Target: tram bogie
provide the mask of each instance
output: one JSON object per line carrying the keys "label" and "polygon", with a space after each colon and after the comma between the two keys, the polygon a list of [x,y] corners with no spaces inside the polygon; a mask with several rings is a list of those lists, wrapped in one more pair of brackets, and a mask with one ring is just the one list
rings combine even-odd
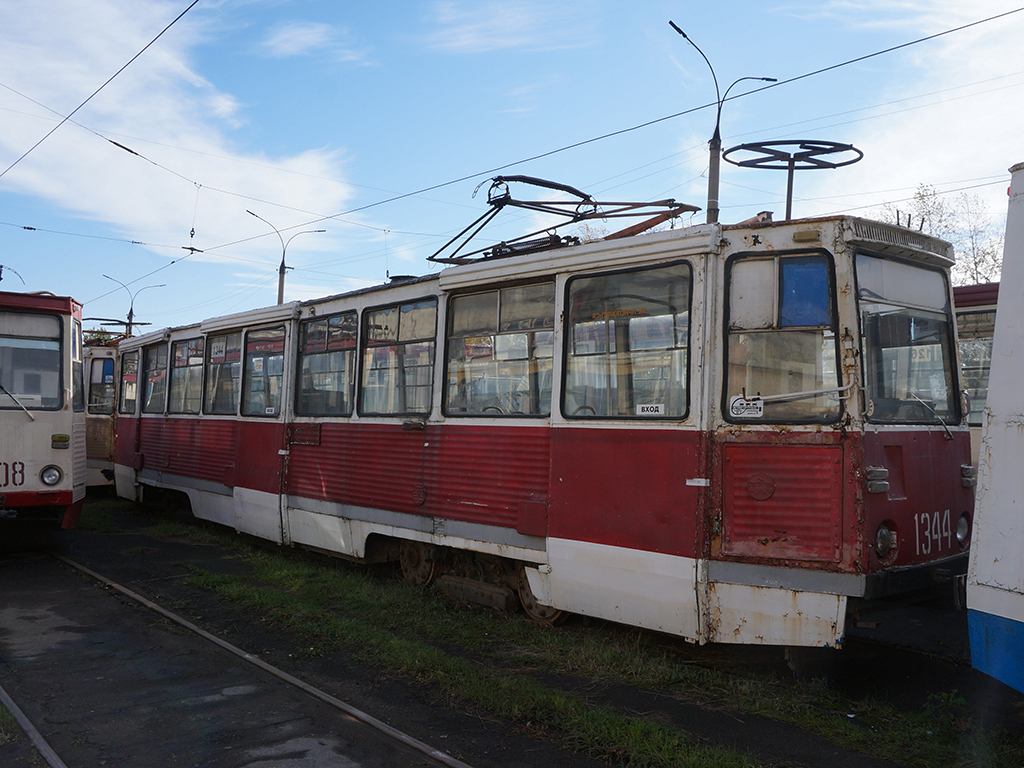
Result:
{"label": "tram bogie", "polygon": [[366,560],[397,559],[408,578],[503,606],[514,593],[539,621],[571,612],[676,634],[693,641],[829,646],[841,643],[850,601],[918,589],[944,572],[965,570],[972,502],[969,437],[962,413],[949,276],[949,244],[906,230],[847,216],[789,222],[699,226],[506,258],[485,259],[372,289],[223,317],[122,342],[115,473],[119,495],[135,497],[144,485],[187,492],[196,515],[263,538]]}

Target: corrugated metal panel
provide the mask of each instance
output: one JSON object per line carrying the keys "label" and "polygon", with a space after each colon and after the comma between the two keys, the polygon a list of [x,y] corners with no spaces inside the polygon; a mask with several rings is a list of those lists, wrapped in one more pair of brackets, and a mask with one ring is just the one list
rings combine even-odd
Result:
{"label": "corrugated metal panel", "polygon": [[721,553],[728,555],[764,558],[837,562],[841,556],[842,491],[842,448],[838,446],[786,446],[730,445],[724,448],[724,486]]}
{"label": "corrugated metal panel", "polygon": [[298,496],[464,521],[514,526],[521,500],[546,494],[548,479],[547,430],[542,428],[472,427],[429,426],[423,431],[403,431],[399,424],[322,423],[319,445],[292,444],[290,448],[289,493]]}

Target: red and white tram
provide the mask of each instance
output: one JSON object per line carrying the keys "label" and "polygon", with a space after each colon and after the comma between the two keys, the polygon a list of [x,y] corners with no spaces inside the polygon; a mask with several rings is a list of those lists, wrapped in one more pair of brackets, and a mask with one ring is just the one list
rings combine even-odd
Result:
{"label": "red and white tram", "polygon": [[148,485],[185,492],[196,516],[286,544],[303,545],[366,561],[398,559],[410,579],[439,579],[503,605],[517,592],[528,612],[543,621],[566,611],[676,634],[694,641],[835,647],[841,642],[850,601],[916,590],[965,570],[975,482],[960,392],[947,243],[904,229],[845,216],[774,223],[700,226],[454,266],[428,277],[393,280],[387,286],[227,316],[122,342],[115,471],[118,494],[136,499]]}
{"label": "red and white tram", "polygon": [[86,490],[86,439],[82,355],[81,304],[70,298],[43,294],[0,292],[0,487],[0,530],[5,530],[5,543],[61,528],[73,528],[77,523]]}

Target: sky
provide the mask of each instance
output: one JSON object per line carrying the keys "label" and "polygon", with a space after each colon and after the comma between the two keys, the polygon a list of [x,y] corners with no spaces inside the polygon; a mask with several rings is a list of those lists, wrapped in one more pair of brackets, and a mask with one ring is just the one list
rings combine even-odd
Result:
{"label": "sky", "polygon": [[[498,175],[528,175],[570,185],[602,201],[675,200],[706,208],[708,153],[719,93],[731,89],[721,111],[722,146],[796,139],[850,143],[865,153],[862,161],[838,169],[797,172],[792,210],[795,217],[845,213],[876,216],[885,203],[899,207],[924,183],[946,195],[977,194],[994,226],[1003,226],[1010,166],[1024,160],[1024,1],[882,0],[705,3],[595,0],[440,0],[345,3],[327,0],[179,0],[6,0],[0,14],[0,289],[68,294],[85,303],[86,318],[124,319],[132,306],[136,321],[158,329],[275,304],[283,242],[287,266],[285,301],[304,300],[382,283],[388,275],[427,274],[440,268],[426,259],[487,210],[488,181]],[[767,210],[785,216],[786,173],[722,164],[720,219],[728,224]],[[484,232],[476,248],[516,237],[548,224],[533,213],[506,208]],[[550,193],[512,184],[515,197],[546,200]],[[703,211],[681,219],[685,225],[705,222]],[[673,21],[706,56],[672,29]]]}

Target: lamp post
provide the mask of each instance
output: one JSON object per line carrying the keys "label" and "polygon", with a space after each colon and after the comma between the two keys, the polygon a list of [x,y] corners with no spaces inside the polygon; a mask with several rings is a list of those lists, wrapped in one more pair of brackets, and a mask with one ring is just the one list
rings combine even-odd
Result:
{"label": "lamp post", "polygon": [[714,132],[709,143],[709,169],[708,176],[707,223],[714,223],[718,221],[719,211],[719,186],[721,151],[720,121],[723,104],[728,97],[729,92],[737,83],[747,80],[753,80],[769,82],[777,82],[777,78],[763,77],[742,77],[733,82],[726,90],[724,95],[721,94],[715,72],[709,60],[700,48],[673,22],[668,21],[672,28],[692,45],[704,59],[711,71],[716,90],[716,120]]}
{"label": "lamp post", "polygon": [[122,286],[129,293],[130,299],[130,303],[129,310],[127,314],[127,325],[126,330],[128,338],[132,337],[134,313],[133,307],[135,298],[143,291],[150,288],[154,288],[165,287],[165,284],[144,286],[133,293],[126,284],[110,276],[104,274],[103,277],[111,280]]}
{"label": "lamp post", "polygon": [[285,275],[287,268],[285,259],[287,246],[296,237],[302,234],[311,233],[322,233],[327,230],[322,229],[301,231],[292,235],[286,242],[279,230],[267,220],[255,213],[247,209],[247,213],[259,219],[272,228],[278,236],[282,246],[282,257],[279,269],[278,291],[277,304],[279,305],[283,304]]}

